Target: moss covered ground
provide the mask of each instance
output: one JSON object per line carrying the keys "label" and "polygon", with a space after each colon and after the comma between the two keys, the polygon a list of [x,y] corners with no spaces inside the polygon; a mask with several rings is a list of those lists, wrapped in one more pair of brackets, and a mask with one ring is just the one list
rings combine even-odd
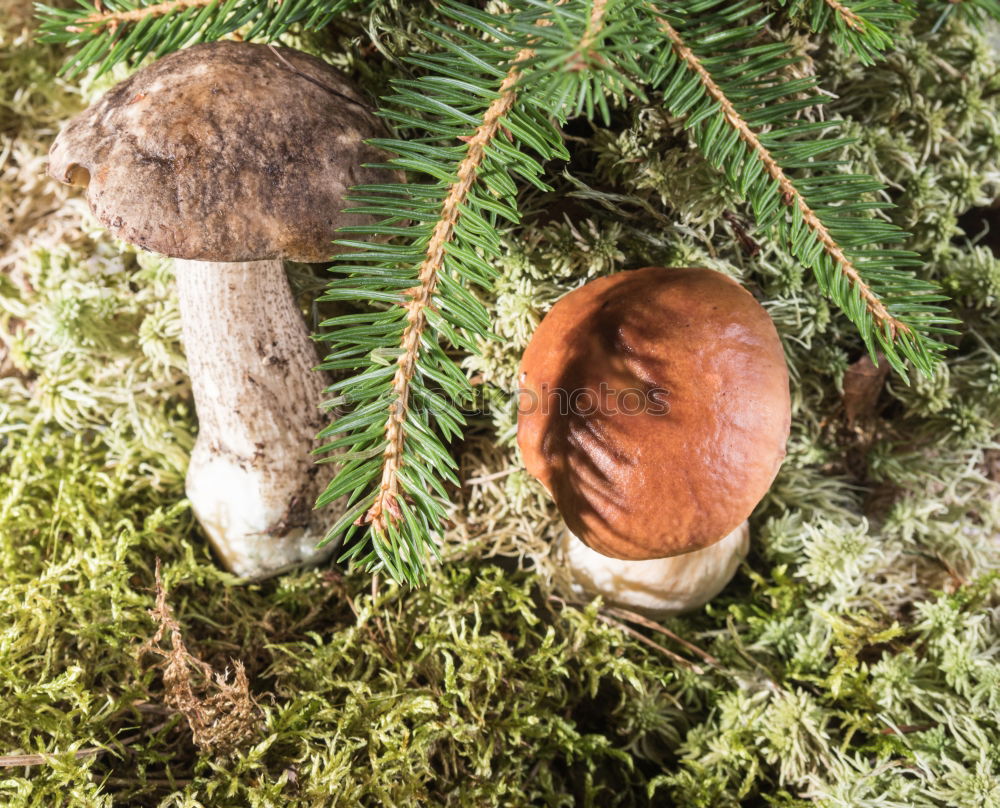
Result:
{"label": "moss covered ground", "polygon": [[[487,301],[502,339],[466,363],[494,402],[459,447],[463,475],[440,567],[426,589],[404,590],[332,569],[301,572],[246,586],[217,568],[183,498],[183,474],[195,429],[168,263],[112,242],[87,213],[84,201],[44,179],[44,156],[55,131],[99,86],[54,78],[64,54],[33,43],[25,3],[0,13],[0,805],[12,808],[350,806],[784,806],[993,808],[1000,805],[1000,326],[1000,213],[992,207],[1000,189],[1000,64],[982,34],[954,22],[932,33],[932,19],[919,21],[887,60],[865,71],[822,41],[799,40],[832,99],[825,115],[847,118],[858,142],[842,156],[887,182],[898,221],[951,295],[964,326],[946,365],[931,379],[887,376],[867,365],[853,327],[827,305],[810,277],[775,245],[756,240],[746,213],[690,148],[678,123],[651,107],[617,111],[612,127],[571,124],[573,160],[553,170],[556,192],[527,198],[528,226],[507,244],[503,278]],[[753,553],[721,597],[696,614],[648,627],[566,596],[558,559],[547,551],[561,524],[541,489],[522,472],[514,449],[511,389],[518,359],[534,327],[557,296],[597,275],[646,264],[710,266],[737,277],[762,299],[779,328],[792,372],[793,424],[788,461],[752,521]],[[357,54],[360,19],[333,32],[324,46],[373,89],[381,74]],[[386,3],[384,45],[420,49],[419,8]],[[294,274],[306,297],[316,278],[299,269]]]}

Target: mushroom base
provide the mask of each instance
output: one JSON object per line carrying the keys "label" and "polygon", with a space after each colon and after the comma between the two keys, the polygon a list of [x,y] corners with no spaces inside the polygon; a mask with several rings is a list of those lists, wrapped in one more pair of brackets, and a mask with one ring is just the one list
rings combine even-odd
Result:
{"label": "mushroom base", "polygon": [[701,607],[719,593],[732,578],[749,549],[749,526],[745,520],[738,528],[716,544],[692,553],[660,559],[633,561],[610,558],[592,550],[567,529],[560,544],[573,578],[572,589],[577,594],[600,595],[610,604],[631,610],[652,618],[659,618],[691,611]]}
{"label": "mushroom base", "polygon": [[[324,561],[335,551],[336,543],[320,548],[315,547],[324,537],[326,524],[294,512],[311,509],[312,500],[300,504],[286,500],[287,490],[272,490],[270,476],[202,445],[192,455],[186,480],[186,493],[196,517],[225,568],[238,575],[250,579],[268,578],[299,566]],[[303,522],[307,524],[295,526],[289,522]]]}

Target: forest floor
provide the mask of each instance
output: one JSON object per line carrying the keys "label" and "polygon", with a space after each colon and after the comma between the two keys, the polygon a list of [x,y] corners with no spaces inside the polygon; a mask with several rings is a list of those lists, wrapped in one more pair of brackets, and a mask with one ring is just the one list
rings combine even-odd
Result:
{"label": "forest floor", "polygon": [[536,216],[505,248],[503,279],[485,300],[504,340],[465,364],[485,384],[508,391],[525,341],[553,300],[587,279],[643,264],[707,265],[741,279],[765,304],[783,338],[793,379],[793,429],[786,466],[752,520],[752,553],[724,594],[699,612],[650,628],[569,596],[553,542],[563,528],[544,492],[521,468],[514,445],[512,399],[475,419],[459,452],[463,481],[444,539],[445,560],[422,589],[404,589],[332,568],[302,571],[250,585],[219,569],[184,500],[183,477],[196,430],[168,262],[115,243],[95,222],[80,195],[45,178],[46,151],[60,126],[121,74],[72,82],[55,77],[67,54],[33,40],[28,2],[0,0],[0,301],[0,804],[14,808],[509,805],[791,806],[1000,808],[1000,263],[989,244],[1000,187],[1000,64],[980,34],[955,22],[936,32],[920,23],[885,64],[864,70],[832,54],[815,66],[859,141],[844,157],[893,188],[894,213],[965,323],[947,362],[933,378],[900,378],[873,370],[851,325],[831,310],[811,279],[774,245],[756,244],[744,213],[709,167],[695,158],[678,123],[649,108],[618,112],[612,127],[581,127],[569,172],[620,195],[615,212],[588,198],[563,206],[568,217]]}

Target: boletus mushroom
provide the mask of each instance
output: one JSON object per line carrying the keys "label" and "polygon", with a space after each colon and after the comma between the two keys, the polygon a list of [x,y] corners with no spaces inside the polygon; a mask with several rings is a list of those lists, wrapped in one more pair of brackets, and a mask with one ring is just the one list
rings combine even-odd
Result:
{"label": "boletus mushroom", "polygon": [[312,507],[330,477],[310,456],[323,421],[320,411],[326,379],[315,368],[318,355],[286,278],[282,259],[313,263],[330,257],[337,228],[363,219],[342,213],[345,191],[354,184],[388,182],[389,172],[362,166],[382,156],[362,141],[385,131],[350,81],[318,59],[293,50],[225,40],[175,52],[134,73],[64,127],[50,150],[49,174],[63,182],[86,187],[91,210],[114,235],[134,245],[178,259],[175,264],[184,344],[200,429],[185,482],[193,510],[226,567],[244,577],[262,577],[330,553],[315,548],[333,519]]}
{"label": "boletus mushroom", "polygon": [[790,425],[789,381],[782,347],[771,319],[750,293],[728,276],[704,268],[651,268],[620,273],[591,282],[561,298],[541,322],[524,354],[520,370],[518,441],[526,468],[549,490],[569,530],[563,548],[577,586],[617,604],[659,617],[699,607],[724,588],[748,550],[747,518],[770,486],[782,462]]}

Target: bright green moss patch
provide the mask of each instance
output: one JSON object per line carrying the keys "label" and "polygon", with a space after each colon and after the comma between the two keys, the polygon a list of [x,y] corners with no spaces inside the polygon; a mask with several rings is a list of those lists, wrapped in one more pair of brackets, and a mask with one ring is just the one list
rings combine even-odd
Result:
{"label": "bright green moss patch", "polygon": [[[138,497],[129,485],[130,467],[106,471],[100,444],[37,429],[8,434],[0,469],[6,478],[20,481],[0,510],[4,565],[0,603],[5,619],[0,655],[0,735],[7,747],[22,752],[69,751],[151,731],[123,748],[73,763],[37,766],[26,779],[0,781],[11,805],[45,805],[74,789],[81,795],[74,805],[91,805],[96,783],[111,776],[107,791],[131,805],[140,794],[161,799],[168,778],[188,779],[172,804],[250,805],[264,798],[313,804],[418,804],[435,799],[457,805],[486,804],[502,796],[556,799],[562,792],[604,794],[605,801],[644,790],[642,769],[625,753],[628,743],[643,744],[682,715],[672,697],[661,691],[675,676],[656,656],[626,642],[594,614],[548,607],[529,577],[490,566],[448,568],[429,588],[403,593],[393,588],[372,601],[365,582],[315,570],[262,587],[233,586],[189,540],[192,525],[187,509],[146,488]],[[191,639],[190,648],[222,670],[234,655],[245,663],[266,717],[259,739],[234,760],[199,758],[182,720],[164,721],[162,682],[137,663],[138,642],[153,632],[151,559],[164,558],[167,585]],[[636,711],[636,700],[659,712],[655,717]]]}
{"label": "bright green moss patch", "polygon": [[[55,128],[79,103],[77,91],[50,79],[59,59],[17,32],[3,32],[9,51],[0,58],[0,190],[0,721],[0,806],[91,808],[317,808],[329,806],[778,806],[986,808],[1000,806],[1000,453],[1000,274],[988,238],[977,240],[1000,183],[1000,66],[977,33],[959,27],[931,35],[923,24],[884,65],[862,72],[825,48],[816,65],[859,141],[842,156],[889,182],[899,207],[892,212],[949,291],[966,326],[935,377],[884,380],[871,403],[848,415],[844,395],[863,351],[852,326],[831,311],[804,270],[747,229],[748,219],[705,165],[695,162],[680,125],[644,108],[617,112],[614,125],[574,140],[573,176],[551,197],[533,198],[525,231],[507,244],[503,278],[486,300],[502,339],[466,365],[495,407],[474,421],[460,456],[464,481],[446,538],[447,562],[424,589],[406,591],[329,570],[312,570],[247,587],[216,567],[183,498],[183,475],[195,432],[168,263],[116,246],[87,218],[82,201],[43,181],[44,155]],[[553,301],[588,278],[649,263],[708,265],[738,277],[764,301],[782,336],[791,368],[794,415],[788,460],[753,522],[753,555],[721,597],[695,615],[665,624],[699,651],[637,626],[649,639],[690,662],[682,664],[620,629],[599,606],[556,601],[562,570],[547,549],[561,525],[543,491],[519,469],[511,388],[523,345]],[[167,600],[190,652],[232,683],[235,661],[243,664],[259,713],[249,740],[216,755],[198,747],[157,654],[139,653],[156,631],[154,567],[161,558]],[[225,690],[193,665],[191,683],[200,698],[214,698]],[[404,42],[416,25],[405,10],[390,34]],[[46,761],[25,767],[7,756],[34,754]],[[345,39],[345,65],[360,59]]]}
{"label": "bright green moss patch", "polygon": [[[730,805],[778,785],[852,797],[827,804],[870,805],[888,789],[905,805],[996,805],[993,775],[998,690],[996,584],[992,579],[917,603],[903,624],[870,601],[849,611],[826,611],[815,588],[792,581],[776,567],[771,581],[741,579],[710,614],[670,624],[719,663],[656,638],[703,668],[700,674],[674,664],[598,619],[595,607],[582,611],[547,600],[532,576],[488,564],[450,565],[425,589],[404,592],[391,587],[372,599],[365,579],[314,570],[255,587],[238,586],[212,566],[177,495],[130,488],[134,467],[107,468],[101,443],[37,428],[7,434],[1,469],[5,479],[19,481],[0,508],[4,629],[0,638],[0,736],[11,751],[68,752],[101,744],[108,753],[5,773],[0,784],[7,805],[341,805],[647,805],[647,790],[681,805]],[[192,651],[222,671],[234,657],[244,662],[264,718],[256,738],[232,758],[200,755],[182,718],[170,714],[160,676],[137,662],[138,645],[153,633],[152,558],[164,559],[166,584]]]}

